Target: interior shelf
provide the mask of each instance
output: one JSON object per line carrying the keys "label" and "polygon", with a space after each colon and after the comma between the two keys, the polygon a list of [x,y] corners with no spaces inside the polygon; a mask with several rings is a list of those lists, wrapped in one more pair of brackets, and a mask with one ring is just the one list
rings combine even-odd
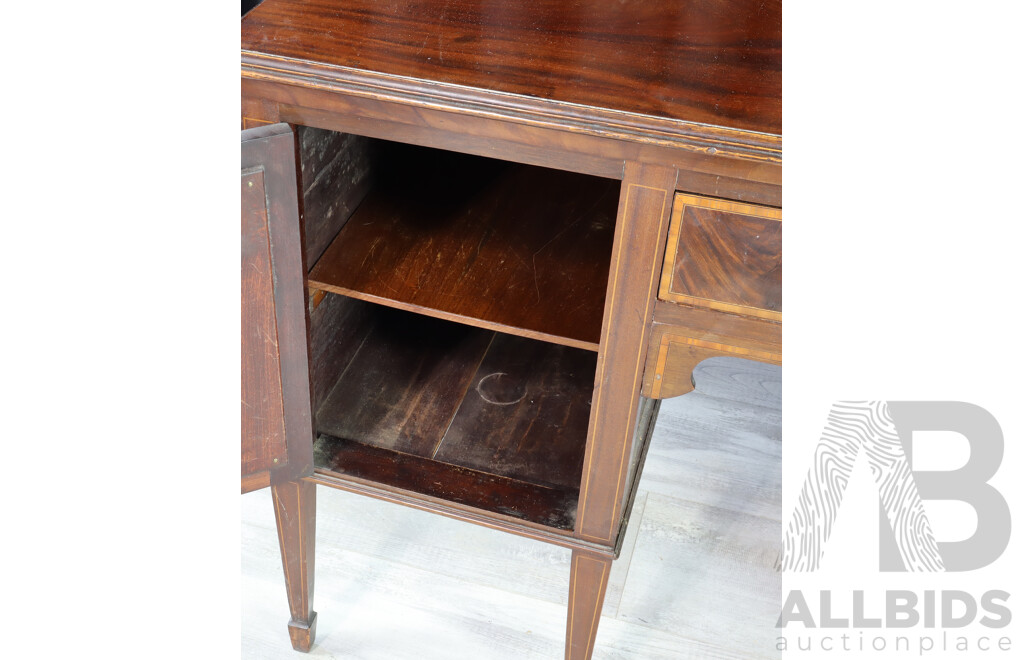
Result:
{"label": "interior shelf", "polygon": [[595,352],[495,332],[329,294],[313,314],[313,323],[334,339],[320,348],[314,375],[317,393],[315,467],[319,473],[359,479],[497,513],[564,530],[572,529],[578,499],[596,367]]}
{"label": "interior shelf", "polygon": [[309,287],[488,329],[594,351],[598,350],[619,190],[618,181],[483,158],[383,142],[379,147],[387,150],[373,186],[309,273]]}

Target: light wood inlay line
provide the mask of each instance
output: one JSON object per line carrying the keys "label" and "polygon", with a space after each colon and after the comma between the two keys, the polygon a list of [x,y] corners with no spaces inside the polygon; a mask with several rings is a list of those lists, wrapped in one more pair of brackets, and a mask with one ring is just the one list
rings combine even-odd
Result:
{"label": "light wood inlay line", "polygon": [[[645,332],[644,340],[639,343],[633,385],[633,391],[639,391],[645,362],[644,357],[648,348],[646,340],[648,336],[655,296],[648,294],[643,319],[644,327],[649,329]],[[621,443],[622,448],[619,461],[620,471],[616,486],[615,496],[613,502],[618,503],[625,479],[627,470],[626,461],[626,451],[635,430],[631,427],[626,429],[626,434]],[[659,220],[657,235],[661,235],[665,220],[665,207],[668,191],[660,188],[656,188],[630,183],[630,187],[644,188],[661,193],[662,200],[658,215]],[[652,293],[657,273],[656,266],[652,264],[650,278],[647,291]],[[607,538],[612,538],[618,522],[614,517],[610,522]]]}
{"label": "light wood inlay line", "polygon": [[[661,198],[657,235],[661,235],[665,221],[665,206],[667,201],[668,191],[661,188],[632,183],[626,185],[625,200],[619,221],[630,218],[636,201],[635,189],[644,189],[661,193]],[[605,306],[613,311],[618,300],[618,275],[624,246],[627,241],[620,236],[610,277],[612,281],[612,291]],[[628,427],[626,436],[622,443],[614,502],[618,502],[626,475],[625,456],[627,446],[634,430]],[[647,349],[646,341],[639,341],[633,385],[634,391],[638,391],[645,361],[643,357]],[[590,451],[584,473],[584,478],[581,489],[580,502],[585,504],[589,488],[591,471],[595,453]],[[602,349],[599,354],[599,363],[597,382],[603,382],[605,367],[605,358],[608,348],[606,343],[608,327],[602,330]],[[616,527],[614,516],[610,523],[608,535],[603,538],[580,531],[579,537],[597,542],[605,542],[611,538]],[[652,318],[655,295],[648,295],[644,310],[643,321],[645,328],[649,325]],[[583,530],[588,507],[582,505],[575,529]],[[602,397],[597,397],[593,419],[600,423]],[[647,291],[654,291],[654,280],[658,274],[656,264],[652,269]],[[619,230],[624,232],[626,228],[621,226]]]}
{"label": "light wood inlay line", "polygon": [[[280,271],[271,248],[274,238],[272,225],[269,221],[269,210],[271,206],[271,201],[264,185],[264,192],[265,207],[268,211],[268,220],[266,224],[267,232],[267,240],[266,244],[267,254],[267,261],[270,265],[272,274]],[[277,293],[277,277],[272,277],[272,296],[275,312],[273,316],[274,328],[274,336],[266,339],[272,342],[276,351],[280,335],[279,322],[277,312],[278,306]],[[280,358],[276,359],[277,367],[278,382],[282,385],[274,389],[280,401],[281,410],[285,411],[284,388],[285,376]],[[281,429],[281,437],[285,439],[287,433],[283,411],[280,419]],[[259,175],[262,186],[263,175],[263,169],[261,166]]]}
{"label": "light wood inlay line", "polygon": [[778,221],[782,221],[782,210],[777,208],[700,196],[683,193],[677,193],[675,196],[677,209],[674,210],[673,216],[681,213],[683,207],[691,205],[712,210],[719,210],[746,215],[750,215]]}
{"label": "light wood inlay line", "polygon": [[[282,364],[277,350],[280,335],[278,314],[274,311],[270,315],[272,319],[272,332],[269,337],[263,335],[269,328],[264,328],[262,333],[257,326],[260,340],[273,347],[269,352],[275,368],[276,382],[271,386],[276,404],[276,411],[270,418],[277,418],[272,430],[268,428],[259,439],[261,456],[269,457],[276,462],[280,457],[286,438],[284,389],[282,385],[285,381]],[[259,225],[265,229],[266,240],[261,242],[260,250],[263,254],[263,265],[269,268],[271,276],[259,283],[270,288],[271,310],[277,309],[276,278],[271,275],[277,271],[273,252],[271,248],[273,239],[270,215],[271,204],[266,188],[264,167],[260,166],[242,170],[241,180],[249,186],[242,186],[242,194],[261,194],[262,206],[259,211]],[[257,263],[251,261],[247,264],[257,273],[261,273]],[[249,405],[243,400],[242,405]]]}
{"label": "light wood inlay line", "polygon": [[679,303],[711,308],[721,311],[746,315],[781,322],[782,318],[781,312],[768,311],[758,307],[748,306],[724,302],[710,298],[704,298],[674,293],[663,296],[663,299]]}
{"label": "light wood inlay line", "polygon": [[271,124],[275,122],[264,120],[247,117],[243,117],[243,129],[247,129],[253,127],[257,124]]}
{"label": "light wood inlay line", "polygon": [[[306,543],[300,543],[299,547],[300,553],[300,584],[304,585],[309,584],[307,578],[308,564],[306,554]],[[296,499],[297,517],[299,529],[299,538],[306,539],[306,520],[302,514],[302,498],[300,493]],[[302,612],[308,615],[309,611],[309,589],[301,589],[301,602]],[[301,487],[297,482],[293,485],[297,493]],[[315,489],[315,486],[309,486]]]}
{"label": "light wood inlay line", "polygon": [[[608,567],[604,562],[591,558],[586,558],[598,565],[601,572],[601,578],[598,587],[597,593],[602,595],[602,602],[605,589],[605,585],[609,572]],[[596,630],[598,620],[600,616],[602,608],[599,606],[594,608],[594,613],[592,618],[590,630],[592,631]],[[594,642],[596,638],[596,634],[592,634],[589,638],[586,653],[584,657],[591,657],[592,649]],[[580,557],[581,561],[584,557]]]}
{"label": "light wood inlay line", "polygon": [[662,336],[659,348],[659,352],[655,372],[655,379],[652,387],[651,398],[657,399],[660,394],[663,381],[663,375],[669,346],[668,335],[667,333]]}
{"label": "light wood inlay line", "polygon": [[[605,562],[584,555],[580,555],[574,558],[571,568],[572,572],[571,579],[572,588],[570,596],[568,635],[569,640],[575,639],[573,635],[575,620],[576,589],[579,581],[580,563],[585,559],[597,564],[601,574],[597,592],[603,595],[605,588],[605,583],[609,574]],[[602,607],[595,607],[589,630],[595,631]],[[587,651],[585,657],[590,657],[596,635],[592,635],[588,642]]]}
{"label": "light wood inlay line", "polygon": [[[286,550],[283,536],[279,534],[279,544],[281,556],[283,560],[282,563],[284,567],[285,578],[286,584],[292,584],[289,567],[289,563],[286,558]],[[280,499],[276,489],[271,493],[275,502],[274,511],[278,530],[284,529],[280,511]]]}
{"label": "light wood inlay line", "polygon": [[711,298],[692,295],[674,290],[676,263],[680,256],[682,225],[682,218],[686,208],[691,207],[725,212],[781,222],[782,218],[782,209],[677,193],[674,201],[665,257],[663,263],[658,296],[661,300],[692,305],[777,321],[782,321],[782,312],[744,304],[727,302]]}
{"label": "light wood inlay line", "polygon": [[[606,309],[614,310],[618,295],[619,273],[625,242],[620,233],[616,238],[616,251],[614,257],[614,264],[610,271],[609,277],[612,284],[612,290],[606,302]],[[603,383],[608,349],[607,344],[609,329],[606,321],[602,329],[601,344],[599,351],[595,382],[599,384]],[[587,463],[583,473],[584,475],[579,502],[584,504],[588,492],[594,452],[589,452]],[[631,193],[636,184],[631,184],[627,186],[625,202],[623,208],[622,217],[628,217],[631,203]],[[593,420],[600,420],[602,398],[595,393],[596,399],[593,414]],[[587,510],[586,506],[581,506],[576,526],[576,530],[581,530]],[[617,226],[617,232],[625,232],[624,228]]]}
{"label": "light wood inlay line", "polygon": [[567,638],[572,641],[573,635],[575,612],[575,605],[576,590],[578,583],[579,563],[578,559],[571,562],[571,573],[570,577],[571,591],[569,601],[569,618]]}
{"label": "light wood inlay line", "polygon": [[[663,375],[669,347],[673,344],[689,345],[732,354],[746,358],[781,364],[782,358],[781,354],[755,349],[744,348],[677,335],[666,332],[662,337],[660,345],[656,369],[656,376]],[[657,398],[660,392],[663,379],[656,378],[652,390],[652,398]]]}

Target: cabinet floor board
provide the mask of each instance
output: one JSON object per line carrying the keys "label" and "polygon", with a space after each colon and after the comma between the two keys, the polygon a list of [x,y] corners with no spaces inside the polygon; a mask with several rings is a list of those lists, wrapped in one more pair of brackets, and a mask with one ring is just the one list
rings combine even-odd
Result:
{"label": "cabinet floor board", "polygon": [[596,362],[595,354],[552,344],[497,334],[435,456],[438,460],[532,482],[577,489],[580,483]]}

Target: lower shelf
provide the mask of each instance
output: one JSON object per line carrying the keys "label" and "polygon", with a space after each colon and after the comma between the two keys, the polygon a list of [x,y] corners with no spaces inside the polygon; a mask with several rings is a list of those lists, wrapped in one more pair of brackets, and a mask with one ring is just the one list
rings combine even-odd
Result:
{"label": "lower shelf", "polygon": [[329,350],[314,348],[314,353],[334,355],[334,363],[320,369],[337,380],[329,386],[315,388],[323,392],[316,413],[317,440],[314,459],[317,472],[353,478],[563,530],[571,530],[575,522],[597,358],[593,352],[489,331],[332,295],[333,314],[345,322],[323,322],[335,329],[328,338],[313,335],[331,343]]}

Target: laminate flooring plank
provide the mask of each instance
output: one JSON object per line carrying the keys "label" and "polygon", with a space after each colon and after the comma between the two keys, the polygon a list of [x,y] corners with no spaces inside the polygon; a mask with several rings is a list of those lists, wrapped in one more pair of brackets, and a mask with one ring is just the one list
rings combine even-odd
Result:
{"label": "laminate flooring plank", "polygon": [[[339,549],[325,550],[318,554],[318,590],[316,596],[320,625],[325,625],[307,657],[358,660],[544,660],[563,657],[565,605],[525,597],[440,574]],[[287,608],[280,606],[284,585],[271,552],[245,553],[242,562],[250,566],[261,564],[267,573],[247,573],[242,580],[242,658],[288,660],[294,657],[281,621],[287,620]],[[644,660],[702,656],[680,655],[679,649],[690,643],[665,631],[630,625],[605,617],[599,637],[606,646],[595,653],[595,659]],[[565,578],[567,591],[567,567],[549,567]]]}
{"label": "laminate flooring plank", "polygon": [[697,391],[714,397],[739,403],[744,407],[755,405],[781,411],[782,403],[782,385],[779,366],[732,357],[719,356],[704,360],[694,370],[694,378]]}
{"label": "laminate flooring plank", "polygon": [[[475,526],[440,516],[328,488],[318,487],[317,544],[343,545],[346,550],[408,567],[427,571],[562,606],[567,604],[570,551],[554,545]],[[281,570],[278,547],[262,542],[269,536],[276,534],[274,518],[265,512],[272,502],[259,491],[243,501],[243,547],[254,572],[274,575]],[[614,617],[630,565],[630,559],[639,531],[639,525],[630,525],[619,560],[613,564],[603,610],[603,616]],[[635,520],[641,519],[646,493],[639,493],[634,504],[633,515]]]}
{"label": "laminate flooring plank", "polygon": [[681,397],[664,401],[652,439],[640,487],[654,493],[724,509],[767,517],[778,521],[781,515],[781,410],[757,406],[740,406],[734,401],[717,398],[696,391]]}
{"label": "laminate flooring plank", "polygon": [[682,637],[754,658],[775,658],[776,621],[781,601],[781,575],[776,569],[780,548],[778,522],[763,517],[650,494],[647,501],[627,581],[618,610],[618,619],[673,632]]}
{"label": "laminate flooring plank", "polygon": [[[612,565],[609,575],[607,587],[602,609],[602,622],[607,618],[616,618],[632,562],[632,558],[639,535],[640,529],[639,521],[642,520],[648,494],[644,491],[638,491],[634,499],[630,520],[637,522],[628,526],[619,557]],[[567,598],[563,596],[562,601],[567,603]]]}

